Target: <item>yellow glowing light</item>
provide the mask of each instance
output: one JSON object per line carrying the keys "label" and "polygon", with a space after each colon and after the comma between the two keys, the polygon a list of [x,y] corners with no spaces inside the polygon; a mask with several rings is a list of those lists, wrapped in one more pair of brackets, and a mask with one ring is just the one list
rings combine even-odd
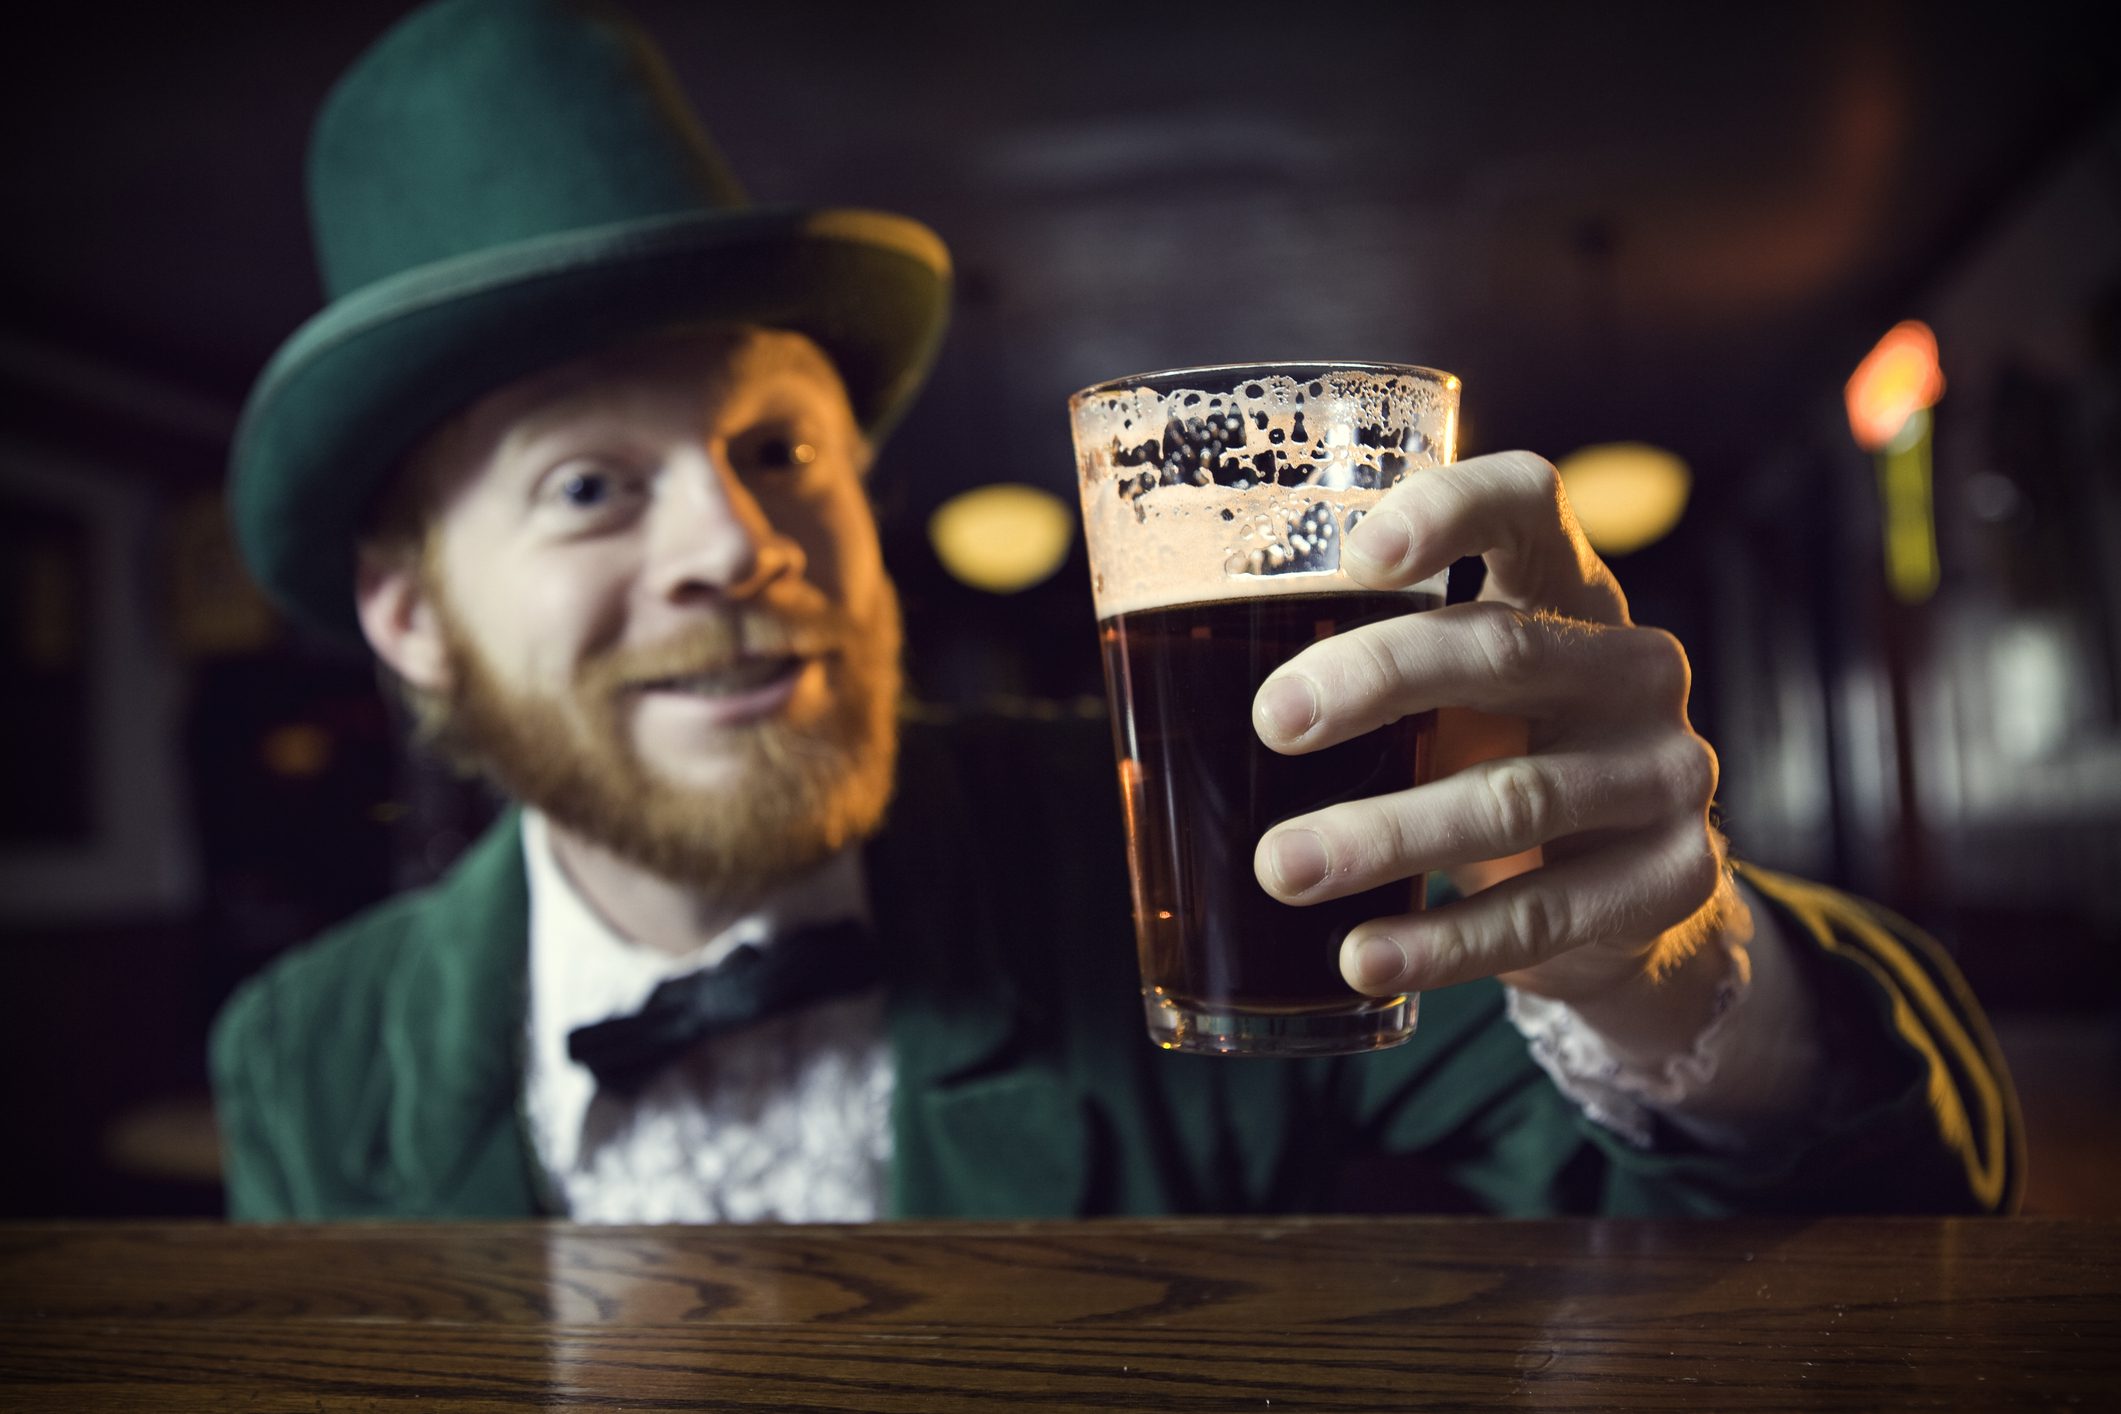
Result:
{"label": "yellow glowing light", "polygon": [[1903,603],[1920,603],[1933,595],[1941,579],[1932,498],[1931,421],[1928,411],[1918,408],[1879,457],[1880,480],[1888,582],[1894,596]]}
{"label": "yellow glowing light", "polygon": [[1845,401],[1853,437],[1864,450],[1882,451],[1897,438],[1913,414],[1936,404],[1945,389],[1934,332],[1924,322],[1909,320],[1892,327],[1860,363],[1845,385]]}
{"label": "yellow glowing light", "polygon": [[1570,505],[1592,546],[1603,554],[1625,554],[1651,544],[1669,532],[1683,513],[1690,493],[1691,477],[1686,462],[1672,453],[1637,441],[1587,446],[1562,459],[1558,467]]}
{"label": "yellow glowing light", "polygon": [[1021,591],[1048,579],[1066,559],[1075,534],[1076,514],[1055,495],[1035,486],[1007,483],[984,486],[953,497],[934,512],[928,526],[929,539],[945,568],[961,582],[989,592],[1004,594]]}

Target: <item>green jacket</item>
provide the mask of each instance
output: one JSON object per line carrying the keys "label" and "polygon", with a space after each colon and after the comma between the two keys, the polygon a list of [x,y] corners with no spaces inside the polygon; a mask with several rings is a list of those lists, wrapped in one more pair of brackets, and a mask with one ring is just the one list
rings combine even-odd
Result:
{"label": "green jacket", "polygon": [[[1842,895],[1752,869],[1746,878],[1782,917],[1824,1006],[1833,1074],[1816,1137],[1767,1159],[1708,1154],[1667,1133],[1644,1151],[1586,1121],[1531,1060],[1491,981],[1424,995],[1415,1040],[1387,1052],[1288,1063],[1165,1054],[1145,1040],[1132,952],[1121,826],[1106,734],[1092,722],[990,719],[907,729],[893,816],[864,861],[887,965],[888,1019],[897,1070],[889,1212],[897,1216],[993,1217],[1354,1210],[1725,1214],[1744,1211],[1982,1211],[2014,1207],[2022,1176],[2021,1125],[1986,1026],[1949,961],[1910,928]],[[517,820],[512,811],[434,888],[392,899],[278,962],[236,994],[215,1026],[212,1056],[232,1215],[251,1219],[496,1218],[551,1212],[521,1115],[528,903]]]}

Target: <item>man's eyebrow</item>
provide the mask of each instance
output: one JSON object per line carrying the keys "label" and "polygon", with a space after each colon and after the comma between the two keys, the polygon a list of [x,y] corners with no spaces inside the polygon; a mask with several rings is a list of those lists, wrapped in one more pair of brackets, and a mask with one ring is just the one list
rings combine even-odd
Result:
{"label": "man's eyebrow", "polygon": [[783,385],[794,384],[824,392],[838,385],[835,371],[815,357],[798,350],[761,350],[733,364],[727,371],[732,384],[742,383]]}
{"label": "man's eyebrow", "polygon": [[[834,370],[815,356],[794,350],[778,350],[762,355],[756,365],[737,371],[737,381],[749,384],[752,400],[798,401],[804,414],[831,419],[836,405],[845,406],[846,393]],[[725,395],[717,409],[718,413],[740,399]]]}
{"label": "man's eyebrow", "polygon": [[520,415],[512,421],[493,443],[492,464],[507,471],[507,479],[532,483],[547,470],[548,449],[554,444],[563,446],[574,441],[603,444],[624,435],[629,421],[620,412],[592,404],[589,409],[569,412],[563,399]]}

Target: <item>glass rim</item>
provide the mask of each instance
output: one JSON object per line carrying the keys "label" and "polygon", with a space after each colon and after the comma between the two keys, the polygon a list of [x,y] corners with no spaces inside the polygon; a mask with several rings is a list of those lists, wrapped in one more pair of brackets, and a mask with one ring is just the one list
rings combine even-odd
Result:
{"label": "glass rim", "polygon": [[1458,375],[1431,366],[1359,360],[1290,360],[1192,366],[1149,371],[1112,378],[1079,390],[1069,398],[1071,408],[1083,401],[1120,392],[1136,391],[1159,381],[1229,375],[1238,380],[1275,373],[1316,375],[1322,372],[1355,372],[1409,375],[1441,385],[1445,390],[1456,391],[1463,387]]}

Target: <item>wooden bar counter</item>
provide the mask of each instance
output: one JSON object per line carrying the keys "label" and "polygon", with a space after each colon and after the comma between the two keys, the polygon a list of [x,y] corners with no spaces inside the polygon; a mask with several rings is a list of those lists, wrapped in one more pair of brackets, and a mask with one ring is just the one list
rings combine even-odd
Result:
{"label": "wooden bar counter", "polygon": [[2121,1409],[2121,1224],[2070,1220],[1557,1221],[1364,1218],[768,1228],[590,1228],[548,1224],[304,1227],[121,1224],[0,1227],[0,1409],[228,1410],[817,1409],[1417,1410],[1498,1407],[1585,1410]]}

